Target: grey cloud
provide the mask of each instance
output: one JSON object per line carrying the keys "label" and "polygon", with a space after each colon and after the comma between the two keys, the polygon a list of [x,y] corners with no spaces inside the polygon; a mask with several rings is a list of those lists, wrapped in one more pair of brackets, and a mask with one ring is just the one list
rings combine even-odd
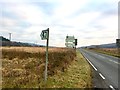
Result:
{"label": "grey cloud", "polygon": [[106,16],[111,15],[116,15],[117,13],[117,7],[116,9],[117,5],[115,7],[115,4],[109,3],[97,3],[99,4],[94,5],[96,4],[91,4],[91,9],[93,9],[95,11],[101,12],[103,16],[108,15]]}
{"label": "grey cloud", "polygon": [[74,28],[74,26],[69,25],[57,24],[55,25],[63,28]]}
{"label": "grey cloud", "polygon": [[[74,28],[74,26],[68,25],[59,24],[53,23],[47,23],[49,24],[46,23],[34,24],[25,23],[25,25],[26,26],[30,26],[30,25],[34,26],[38,26],[49,27],[55,27],[68,28]],[[20,25],[24,25],[24,24],[20,24]]]}
{"label": "grey cloud", "polygon": [[[117,15],[118,12],[118,9],[117,9],[117,4],[108,3],[108,2],[95,2],[95,1],[94,2],[91,2],[86,5],[86,6],[85,6],[81,9],[81,8],[79,10],[74,12],[72,15],[71,14],[69,18],[73,17],[80,16],[82,13],[86,13],[86,12],[101,12],[101,16]],[[97,0],[96,0],[97,1]]]}
{"label": "grey cloud", "polygon": [[50,16],[53,16],[54,10],[57,6],[57,3],[50,2],[44,1],[39,2],[37,1],[38,2],[33,2],[30,4],[38,7],[42,10],[42,13],[43,11],[46,15]]}

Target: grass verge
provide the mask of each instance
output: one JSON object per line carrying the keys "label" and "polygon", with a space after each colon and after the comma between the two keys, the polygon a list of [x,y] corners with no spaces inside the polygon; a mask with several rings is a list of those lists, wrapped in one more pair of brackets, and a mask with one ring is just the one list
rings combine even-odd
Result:
{"label": "grass verge", "polygon": [[44,87],[49,88],[91,88],[92,86],[91,74],[91,70],[89,65],[82,55],[81,55],[79,51],[75,51],[74,49],[62,48],[49,48],[49,54],[48,73],[48,80],[46,84],[44,82],[44,76],[45,58],[45,48],[24,47],[23,47],[13,47],[9,48],[2,48],[2,82],[3,88],[46,88]]}
{"label": "grass verge", "polygon": [[90,50],[101,53],[106,54],[111,56],[118,57],[120,58],[120,51],[116,48],[100,48],[96,49],[97,48],[93,49],[87,49]]}
{"label": "grass verge", "polygon": [[77,55],[76,59],[72,61],[70,65],[69,65],[67,70],[64,72],[59,72],[58,74],[51,77],[48,77],[48,80],[45,86],[42,81],[39,85],[40,85],[40,87],[44,88],[42,87],[51,88],[92,88],[92,80],[91,69],[88,63],[80,53],[79,51],[75,52],[77,53]]}
{"label": "grass verge", "polygon": [[[2,47],[2,88],[35,88],[39,86],[39,83],[41,83],[43,78],[44,78],[45,62],[45,48],[35,47],[9,47],[11,48],[6,47]],[[59,71],[64,72],[67,68],[69,64],[73,61],[76,56],[76,53],[74,49],[62,48],[49,48],[49,56],[48,71],[48,75],[51,76],[52,76],[58,73]]]}

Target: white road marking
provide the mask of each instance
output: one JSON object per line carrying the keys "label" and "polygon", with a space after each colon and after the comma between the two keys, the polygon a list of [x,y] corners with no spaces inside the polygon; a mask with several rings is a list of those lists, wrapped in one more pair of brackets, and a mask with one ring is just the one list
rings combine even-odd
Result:
{"label": "white road marking", "polygon": [[100,72],[99,74],[104,80],[105,78]]}
{"label": "white road marking", "polygon": [[107,58],[109,57],[105,57],[101,55],[94,53],[94,55],[96,55],[100,57],[106,59],[104,58],[110,59],[108,60],[114,63],[119,64],[120,64],[119,62],[113,61],[114,60]]}
{"label": "white road marking", "polygon": [[115,61],[114,61],[113,62],[117,64],[119,63]]}
{"label": "white road marking", "polygon": [[85,57],[86,59],[96,71],[97,71],[97,70],[94,65],[90,62],[90,60]]}
{"label": "white road marking", "polygon": [[115,90],[112,85],[109,85],[109,87],[113,90]]}
{"label": "white road marking", "polygon": [[95,70],[97,71],[97,70],[93,64],[91,63],[90,63]]}
{"label": "white road marking", "polygon": [[100,57],[105,59],[106,58],[108,58],[109,59],[109,61],[113,62],[117,64],[120,64],[120,63],[117,62],[112,60],[111,58],[110,60],[108,57],[105,57],[101,55],[97,55]]}
{"label": "white road marking", "polygon": [[105,59],[105,57],[101,55],[97,55],[100,57]]}
{"label": "white road marking", "polygon": [[120,64],[120,63],[117,62],[110,59],[108,60],[114,63],[119,64]]}
{"label": "white road marking", "polygon": [[[90,61],[90,60],[85,57],[86,59],[96,71],[98,70],[94,67],[94,66]],[[120,63],[112,60],[113,59],[107,59],[110,61],[117,64],[120,64]],[[111,85],[108,86],[113,90],[115,90],[115,88]],[[105,79],[105,78],[100,72],[99,75],[103,78],[101,79]],[[97,56],[99,56],[103,58],[105,58],[99,55]],[[95,85],[94,87],[96,87]]]}

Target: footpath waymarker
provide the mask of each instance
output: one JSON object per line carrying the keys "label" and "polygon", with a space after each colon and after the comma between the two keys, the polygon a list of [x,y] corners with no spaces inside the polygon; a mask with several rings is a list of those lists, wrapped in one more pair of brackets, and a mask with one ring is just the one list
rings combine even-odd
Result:
{"label": "footpath waymarker", "polygon": [[45,75],[44,78],[46,83],[47,79],[47,72],[48,60],[48,50],[49,38],[49,28],[47,28],[47,29],[42,31],[40,35],[42,40],[47,40],[46,45],[46,56],[45,69]]}

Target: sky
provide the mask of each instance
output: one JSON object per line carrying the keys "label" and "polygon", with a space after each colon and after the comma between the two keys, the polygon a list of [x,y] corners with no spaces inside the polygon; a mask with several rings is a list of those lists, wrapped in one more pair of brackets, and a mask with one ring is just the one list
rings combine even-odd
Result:
{"label": "sky", "polygon": [[77,47],[83,46],[94,45],[111,43],[115,43],[117,38],[118,38],[118,1],[120,0],[0,0],[0,36],[5,36],[3,37],[9,38],[9,33],[11,33],[12,37],[12,41],[26,42],[39,44],[42,45],[46,45],[46,40],[41,40],[41,39],[40,35],[42,30],[46,30],[48,27],[50,31],[49,40],[49,46],[64,47],[65,47],[65,39],[67,35],[70,36],[74,36],[77,40],[78,38],[78,43]]}

